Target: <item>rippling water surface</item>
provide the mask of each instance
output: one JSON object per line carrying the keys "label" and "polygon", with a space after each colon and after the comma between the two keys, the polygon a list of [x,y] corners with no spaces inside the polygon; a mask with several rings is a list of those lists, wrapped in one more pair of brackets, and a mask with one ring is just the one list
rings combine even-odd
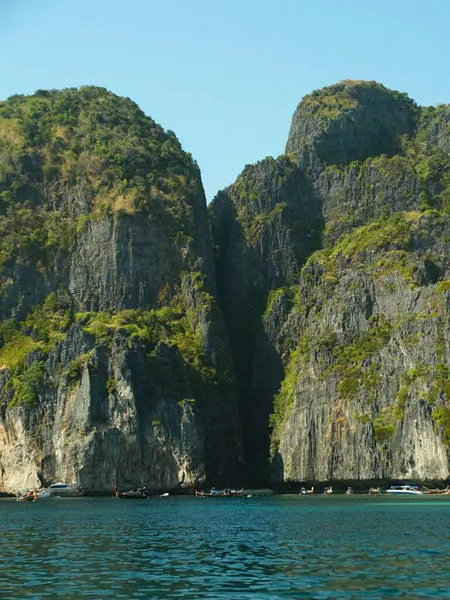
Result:
{"label": "rippling water surface", "polygon": [[17,503],[11,500],[0,500],[0,598],[108,598],[251,599],[272,600],[290,598],[344,599],[351,598],[450,598],[450,501],[446,498],[419,498],[322,497],[279,496],[273,497],[202,499],[174,497],[132,501],[112,499],[57,499],[32,503]]}

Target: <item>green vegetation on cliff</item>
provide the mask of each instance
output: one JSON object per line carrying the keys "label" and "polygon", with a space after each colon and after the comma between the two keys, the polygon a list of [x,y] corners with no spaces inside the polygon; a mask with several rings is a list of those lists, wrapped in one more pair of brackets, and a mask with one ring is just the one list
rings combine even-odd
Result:
{"label": "green vegetation on cliff", "polygon": [[36,306],[23,322],[17,322],[13,320],[3,321],[0,325],[0,364],[3,369],[21,370],[24,366],[27,356],[32,352],[38,352],[44,356],[52,349],[55,343],[64,339],[71,322],[70,308],[68,301],[64,296],[51,293],[42,305]]}
{"label": "green vegetation on cliff", "polygon": [[346,80],[339,83],[317,90],[303,98],[294,114],[286,147],[286,153],[295,155],[300,164],[313,171],[320,165],[347,165],[353,161],[386,154],[390,156],[397,154],[400,148],[402,135],[411,135],[415,128],[417,109],[415,103],[404,94],[390,90],[375,82]]}
{"label": "green vegetation on cliff", "polygon": [[[9,209],[7,216],[0,215],[0,272],[11,270],[14,266],[22,266],[35,265],[38,271],[42,272],[57,261],[59,257],[66,255],[75,240],[76,230],[76,223],[66,215],[54,211],[46,207],[37,207],[33,209],[26,204],[16,210]],[[0,298],[9,281],[0,282]]]}
{"label": "green vegetation on cliff", "polygon": [[122,311],[113,314],[93,312],[76,313],[75,321],[88,333],[94,337],[96,344],[110,347],[113,342],[114,335],[118,333],[126,337],[130,349],[134,344],[143,345],[147,348],[150,374],[152,374],[153,366],[158,360],[158,344],[163,343],[177,351],[186,365],[203,380],[210,383],[218,383],[222,375],[215,368],[208,364],[204,352],[199,327],[193,329],[183,308],[175,305],[147,311],[143,311],[139,309]]}
{"label": "green vegetation on cliff", "polygon": [[183,151],[173,132],[166,132],[127,98],[121,98],[102,88],[87,86],[79,89],[40,91],[33,96],[14,96],[0,103],[0,214],[9,214],[18,202],[27,209],[41,207],[39,215],[44,215],[42,205],[52,210],[61,210],[61,197],[66,189],[77,185],[84,187],[84,194],[92,196],[94,213],[103,214],[108,211],[131,213],[144,210],[170,218],[187,231],[192,225],[192,200],[202,195],[198,169],[191,156]]}
{"label": "green vegetation on cliff", "polygon": [[301,384],[302,380],[301,371],[305,359],[300,348],[291,353],[289,363],[286,369],[286,376],[282,382],[280,390],[274,397],[273,412],[270,416],[269,421],[269,425],[272,429],[270,448],[270,454],[273,457],[278,449],[279,442],[283,433],[283,428],[291,413],[292,408],[294,404],[296,390]]}
{"label": "green vegetation on cliff", "polygon": [[[66,293],[51,293],[42,305],[36,306],[23,322],[5,321],[0,324],[0,369],[12,375],[3,390],[10,399],[9,405],[32,404],[36,396],[38,384],[43,375],[45,362],[57,343],[64,340],[71,325],[75,323],[93,337],[95,346],[104,346],[109,352],[115,335],[119,334],[127,339],[128,347],[141,346],[147,348],[150,377],[158,363],[157,345],[163,343],[178,352],[183,362],[193,375],[206,384],[216,385],[230,378],[226,373],[221,373],[207,361],[198,320],[200,312],[204,309],[209,313],[214,299],[204,290],[203,278],[200,273],[192,273],[190,277],[197,287],[199,302],[195,309],[185,310],[180,295],[175,298],[171,305],[152,310],[130,309],[113,313],[99,312],[82,312],[74,314]],[[90,355],[86,353],[79,356],[71,363],[66,374],[71,384],[79,383],[82,370]]]}
{"label": "green vegetation on cliff", "polygon": [[45,361],[57,342],[62,341],[65,337],[72,320],[68,301],[64,294],[51,293],[42,305],[36,306],[23,322],[17,322],[13,320],[3,321],[0,325],[0,371],[7,372],[10,376],[3,388],[0,385],[0,398],[9,398],[9,406],[20,404],[33,404],[44,372]]}
{"label": "green vegetation on cliff", "polygon": [[417,105],[405,94],[391,90],[376,81],[350,80],[344,80],[339,83],[316,90],[304,97],[301,104],[304,108],[309,110],[313,113],[315,117],[320,117],[324,119],[335,119],[347,111],[353,111],[358,108],[361,104],[364,105],[364,96],[361,96],[361,92],[372,92],[376,94],[378,99],[384,97],[414,110]]}
{"label": "green vegetation on cliff", "polygon": [[[75,398],[83,394],[103,419],[130,393],[153,428],[149,435],[167,442],[178,424],[166,428],[166,416],[153,403],[186,415],[209,408],[201,427],[208,429],[209,447],[233,446],[238,435],[215,439],[213,421],[218,431],[239,418],[234,402],[233,362],[239,379],[240,409],[248,457],[266,460],[269,447],[268,418],[272,429],[270,453],[281,455],[285,470],[280,477],[305,475],[306,466],[293,465],[305,455],[313,477],[318,460],[327,476],[338,477],[343,464],[362,450],[365,455],[352,473],[357,478],[389,473],[392,465],[419,465],[412,441],[433,431],[435,446],[450,445],[449,277],[450,205],[450,107],[419,109],[411,99],[378,83],[347,80],[305,96],[294,114],[286,155],[247,165],[234,184],[218,194],[210,208],[216,263],[215,272],[199,171],[190,154],[184,152],[172,131],[165,131],[129,100],[93,86],[14,97],[0,103],[0,297],[5,320],[0,323],[0,400],[7,408],[57,402],[59,397]],[[233,347],[233,361],[229,360],[226,336],[216,302],[215,284]],[[401,433],[409,437],[400,460]],[[194,419],[186,426],[199,439]],[[308,431],[293,430],[300,421]],[[264,471],[258,462],[255,477]]]}
{"label": "green vegetation on cliff", "polygon": [[[213,368],[206,364],[194,312],[211,303],[213,298],[203,289],[203,273],[191,274],[193,288],[199,300],[187,309],[174,296],[174,290],[181,287],[188,256],[194,255],[194,243],[204,244],[204,240],[198,238],[205,214],[204,198],[198,167],[189,154],[183,151],[173,131],[166,132],[127,98],[121,98],[102,88],[88,86],[77,89],[39,91],[32,96],[14,96],[0,103],[0,297],[5,299],[5,315],[19,315],[20,322],[12,319],[0,323],[0,365],[9,382],[3,389],[11,404],[31,403],[36,394],[38,373],[42,376],[45,362],[57,342],[64,340],[70,326],[78,322],[93,338],[93,344],[104,345],[110,350],[114,333],[120,331],[132,344],[134,340],[151,348],[163,340],[178,350],[186,362],[203,377],[214,379]],[[79,238],[90,222],[114,219],[117,214],[157,222],[158,230],[175,248],[173,262],[182,248],[183,254],[175,266],[167,264],[167,281],[155,284],[155,310],[144,310],[137,306],[129,310],[93,311],[73,314],[83,309],[71,294],[53,292],[44,299],[51,285],[71,288],[71,257],[76,247],[78,268],[86,262]],[[78,382],[87,357],[83,355],[74,359],[68,369],[67,375],[72,384]],[[85,281],[85,271],[75,285],[90,286],[83,291],[84,297],[91,295],[96,283]],[[28,290],[34,277],[41,282],[36,295]],[[140,249],[130,248],[133,265],[138,265]],[[123,235],[135,236],[130,219]],[[116,261],[123,248],[116,248]],[[98,299],[86,305],[98,306]],[[96,249],[91,247],[86,252],[95,254]]]}
{"label": "green vegetation on cliff", "polygon": [[420,265],[424,266],[431,279],[437,276],[438,268],[429,257],[419,258],[414,250],[414,240],[425,238],[429,235],[429,230],[434,231],[436,235],[441,236],[442,225],[446,222],[446,217],[437,211],[396,212],[386,217],[382,217],[366,225],[354,229],[349,233],[340,237],[333,247],[320,250],[311,255],[307,263],[307,270],[317,264],[323,271],[322,277],[324,281],[332,275],[338,282],[337,274],[351,264],[354,268],[371,273],[376,279],[395,273],[400,274],[411,287],[416,286],[416,273]]}

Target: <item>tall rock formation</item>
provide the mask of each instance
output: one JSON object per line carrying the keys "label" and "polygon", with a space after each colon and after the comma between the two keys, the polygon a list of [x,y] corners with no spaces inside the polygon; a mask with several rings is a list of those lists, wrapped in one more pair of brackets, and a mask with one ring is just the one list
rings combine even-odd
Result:
{"label": "tall rock formation", "polygon": [[129,100],[118,97],[101,88],[89,87],[38,93],[31,97],[15,96],[0,105],[0,492],[62,480],[79,480],[85,489],[102,491],[117,485],[145,485],[154,489],[191,486],[199,482],[227,483],[236,479],[242,458],[236,387],[224,323],[216,302],[216,285],[205,199],[198,168],[189,154],[183,152],[173,132],[166,132]]}
{"label": "tall rock formation", "polygon": [[269,291],[290,284],[296,280],[299,269],[309,254],[320,246],[320,233],[323,227],[319,203],[310,184],[301,170],[287,156],[276,159],[266,159],[255,165],[246,167],[233,185],[217,195],[210,207],[212,231],[217,250],[216,261],[219,304],[224,312],[233,352],[235,368],[239,384],[248,476],[254,483],[267,477],[266,471],[269,439],[268,432],[268,419],[273,405],[273,394],[277,391],[283,371],[282,363],[261,323]]}
{"label": "tall rock formation", "polygon": [[[406,96],[373,82],[346,81],[310,94],[302,100],[294,115],[284,158],[297,179],[304,182],[301,194],[289,193],[285,201],[304,213],[305,231],[291,229],[288,239],[275,230],[269,241],[259,237],[254,247],[264,273],[273,272],[278,258],[268,249],[276,238],[282,257],[305,244],[281,279],[264,279],[257,316],[243,346],[242,341],[243,308],[233,308],[228,300],[235,297],[237,305],[248,305],[248,298],[240,295],[244,282],[252,281],[259,270],[254,267],[248,272],[244,258],[249,252],[248,236],[233,233],[242,229],[242,216],[261,204],[260,197],[273,197],[272,187],[242,188],[239,181],[216,197],[210,208],[219,280],[228,273],[226,288],[219,287],[219,304],[223,307],[231,338],[235,363],[244,363],[247,371],[238,371],[242,415],[251,406],[244,428],[247,448],[264,433],[266,414],[271,409],[271,477],[278,481],[370,480],[396,478],[445,479],[449,476],[450,416],[450,349],[447,342],[449,322],[449,285],[450,172],[448,107],[420,109]],[[272,212],[265,204],[257,222],[264,222]],[[259,424],[257,399],[265,399]],[[263,162],[252,168],[267,171],[270,161]],[[313,237],[308,237],[309,217],[313,217]],[[229,207],[224,218],[224,196]]]}
{"label": "tall rock formation", "polygon": [[394,92],[375,82],[367,82],[347,80],[314,92],[304,97],[297,108],[293,117],[286,148],[286,153],[294,153],[303,168],[317,168],[320,164],[346,165],[353,161],[384,154],[391,156],[397,153],[401,146],[401,135],[411,135],[414,128],[416,105],[404,94]]}
{"label": "tall rock formation", "polygon": [[154,489],[187,488],[197,483],[230,485],[245,472],[248,482],[415,479],[443,480],[449,477],[450,421],[450,107],[420,108],[406,96],[374,82],[345,81],[305,96],[294,114],[285,155],[246,167],[233,185],[218,194],[207,211],[198,167],[170,130],[166,132],[129,101],[95,87],[36,93],[32,97],[16,96],[0,104],[0,492],[62,480],[78,480],[89,490],[105,491],[116,485],[146,485]]}

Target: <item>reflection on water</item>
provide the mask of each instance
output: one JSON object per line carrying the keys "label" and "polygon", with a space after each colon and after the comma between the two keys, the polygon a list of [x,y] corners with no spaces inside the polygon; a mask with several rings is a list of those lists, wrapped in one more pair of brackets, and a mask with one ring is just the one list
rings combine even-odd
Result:
{"label": "reflection on water", "polygon": [[450,534],[449,528],[450,502],[443,498],[393,500],[388,498],[348,497],[290,497],[212,499],[170,498],[130,501],[111,499],[62,499],[20,504],[9,500],[0,501],[0,598],[107,598],[258,599],[307,598],[328,599],[409,597],[413,598],[448,597]]}

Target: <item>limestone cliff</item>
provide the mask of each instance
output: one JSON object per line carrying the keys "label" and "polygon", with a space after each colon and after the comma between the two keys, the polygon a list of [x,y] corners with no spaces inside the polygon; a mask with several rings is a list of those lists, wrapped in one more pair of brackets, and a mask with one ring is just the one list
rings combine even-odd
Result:
{"label": "limestone cliff", "polygon": [[[449,476],[450,352],[446,341],[449,323],[447,293],[449,274],[450,174],[448,106],[421,109],[409,97],[372,82],[345,81],[305,96],[294,115],[286,149],[287,157],[277,159],[289,163],[292,176],[303,183],[302,193],[289,193],[288,203],[305,213],[301,219],[306,230],[293,232],[287,241],[281,222],[272,223],[270,242],[261,236],[252,249],[268,274],[277,264],[279,254],[272,249],[273,240],[280,242],[282,256],[302,242],[312,242],[301,252],[294,252],[296,259],[277,281],[266,277],[260,289],[260,303],[252,321],[231,304],[248,306],[248,297],[241,295],[245,282],[252,281],[259,269],[245,266],[251,228],[268,219],[273,209],[266,207],[246,226],[242,216],[261,204],[260,197],[274,197],[269,160],[257,164],[264,187],[242,186],[241,175],[236,184],[216,197],[210,209],[217,254],[217,273],[229,283],[219,289],[219,302],[225,313],[238,372],[242,415],[252,406],[244,431],[247,449],[267,435],[267,412],[271,411],[271,455],[269,471],[275,481],[373,480],[394,478],[445,479]],[[252,325],[243,346],[241,334],[246,319]],[[224,194],[229,208],[224,211]]]}
{"label": "limestone cliff", "polygon": [[399,150],[401,143],[401,136],[411,134],[414,128],[416,106],[405,94],[394,92],[375,82],[367,82],[348,80],[316,91],[304,97],[294,113],[285,152],[295,154],[302,167],[313,169],[322,164],[346,165],[355,160],[361,160],[382,154],[393,155]]}
{"label": "limestone cliff", "polygon": [[400,213],[358,229],[344,237],[334,248],[314,253],[302,270],[300,284],[291,298],[282,290],[266,318],[266,327],[272,329],[280,314],[286,314],[286,303],[290,310],[275,343],[280,354],[290,351],[285,378],[275,399],[272,445],[275,478],[299,480],[380,479],[398,478],[445,480],[449,473],[449,397],[450,353],[447,342],[449,323],[448,283],[449,269],[447,243],[450,221],[437,211]]}
{"label": "limestone cliff", "polygon": [[15,96],[0,104],[0,492],[62,480],[79,480],[87,490],[106,491],[117,485],[146,485],[152,489],[187,488],[197,483],[230,485],[245,474],[247,482],[400,479],[444,480],[449,477],[450,421],[450,145],[449,106],[421,108],[406,96],[374,82],[344,81],[304,97],[294,114],[285,155],[245,167],[235,183],[217,194],[207,211],[198,167],[171,131],[165,131],[130,101],[93,87]]}
{"label": "limestone cliff", "polygon": [[55,92],[40,91],[31,97],[16,96],[0,104],[0,397],[0,491],[11,491],[38,483],[78,480],[88,490],[103,491],[118,485],[145,485],[156,490],[190,486],[208,479],[218,484],[236,480],[242,458],[235,380],[223,319],[215,301],[216,285],[205,199],[197,166],[181,148],[174,134],[163,130],[130,101],[98,88],[89,87]]}
{"label": "limestone cliff", "polygon": [[261,326],[261,317],[264,311],[268,292],[294,280],[301,265],[309,254],[320,246],[320,234],[322,223],[320,208],[312,188],[301,170],[287,156],[276,159],[266,159],[255,165],[246,167],[233,185],[217,195],[210,207],[212,230],[217,252],[216,259],[219,304],[224,313],[232,347],[240,394],[248,474],[251,479],[264,478],[269,444],[268,421],[273,399],[283,371],[282,364],[269,339]]}

